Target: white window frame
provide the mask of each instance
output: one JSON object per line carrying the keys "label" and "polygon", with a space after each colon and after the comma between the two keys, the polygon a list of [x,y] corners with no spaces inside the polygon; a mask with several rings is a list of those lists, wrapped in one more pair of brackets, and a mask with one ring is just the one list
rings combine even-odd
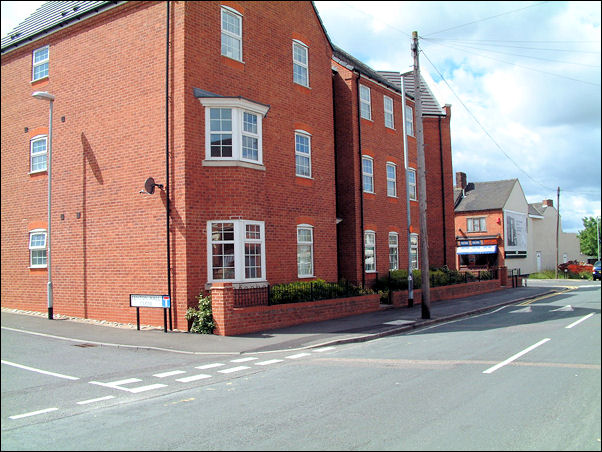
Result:
{"label": "white window frame", "polygon": [[[308,224],[301,224],[297,226],[297,261],[298,277],[303,278],[314,277],[314,263],[313,226]],[[303,264],[301,261],[301,256],[300,252],[302,248],[309,248],[309,263],[304,262]],[[310,240],[302,240],[300,237],[300,231],[309,231]],[[302,265],[305,266],[308,264],[310,265],[310,272],[302,272]]]}
{"label": "white window frame", "polygon": [[[487,230],[486,217],[471,217],[467,218],[467,232],[487,232]],[[477,225],[477,228],[475,228],[475,225]]]}
{"label": "white window frame", "polygon": [[[262,138],[262,122],[263,118],[267,113],[270,107],[244,99],[236,98],[201,98],[200,101],[205,108],[205,161],[241,161],[256,164],[263,165]],[[215,157],[211,156],[211,108],[232,109],[232,157]],[[257,139],[258,153],[258,160],[243,157],[243,136],[249,136]],[[244,114],[247,113],[257,116],[257,133],[252,133],[244,130]]]}
{"label": "white window frame", "polygon": [[[243,35],[243,16],[239,12],[232,8],[222,5],[221,8],[220,18],[221,38],[220,44],[221,48],[221,55],[243,63],[242,33]],[[224,53],[224,42],[223,44],[224,37],[226,37],[237,42],[238,46],[239,58],[236,58],[236,55]],[[238,35],[235,33],[224,28],[224,16],[231,17],[238,21],[240,33]]]}
{"label": "white window frame", "polygon": [[[32,81],[40,80],[49,76],[49,46],[48,45],[34,50],[32,56]],[[41,60],[36,61],[36,55],[43,50],[46,50],[47,54],[46,58]],[[44,74],[36,77],[36,69],[45,65],[46,67]]]}
{"label": "white window frame", "polygon": [[[309,87],[309,49],[307,45],[302,42],[298,40],[293,40],[292,45],[293,69],[293,82],[298,84],[302,86]],[[296,58],[296,54],[295,50],[299,50],[303,52],[305,56],[305,62],[302,61]],[[304,73],[305,82],[297,77],[297,73],[296,69]]]}
{"label": "white window frame", "polygon": [[[362,159],[362,187],[364,192],[369,193],[375,193],[374,186],[374,159],[371,157],[363,154]],[[365,169],[364,162],[370,162],[371,166],[371,171],[367,172]],[[370,180],[371,188],[369,191],[367,188],[366,179]]]}
{"label": "white window frame", "polygon": [[[416,270],[419,269],[419,235],[412,233],[410,236],[410,255],[412,266],[412,270]],[[412,257],[415,256],[415,259]],[[415,266],[414,264],[415,261]]]}
{"label": "white window frame", "polygon": [[394,105],[393,100],[390,96],[383,95],[384,113],[384,119],[385,127],[392,129],[394,129]]}
{"label": "white window frame", "polygon": [[[367,230],[364,233],[364,271],[367,273],[376,273],[376,235],[375,231]],[[369,266],[367,262],[370,257],[370,250],[373,258],[373,263]],[[371,242],[373,243],[369,243],[369,237],[372,237]]]}
{"label": "white window frame", "polygon": [[[311,162],[312,158],[311,147],[311,134],[303,130],[295,130],[294,137],[295,135],[295,172],[296,176],[301,177],[308,178],[312,178],[312,166]],[[308,168],[309,174],[301,174],[299,170],[298,159],[307,159],[308,163]],[[299,150],[297,146],[297,137],[307,139],[308,151],[307,153]]]}
{"label": "white window frame", "polygon": [[[207,222],[207,279],[209,283],[218,282],[266,282],[265,238],[265,223],[262,221],[240,220],[229,220],[211,220]],[[213,244],[223,244],[225,243],[233,243],[234,247],[234,278],[221,279],[213,277]],[[261,272],[260,277],[246,277],[246,244],[256,244],[261,246],[260,255],[261,262],[259,267]],[[212,230],[214,224],[233,224],[233,240],[213,240]],[[247,226],[258,226],[260,238],[247,236]]]}
{"label": "white window frame", "polygon": [[360,117],[368,120],[372,120],[371,113],[371,97],[370,88],[364,85],[360,84],[360,100],[359,98],[360,104]]}
{"label": "white window frame", "polygon": [[[46,229],[37,229],[29,231],[29,247],[30,263],[30,268],[47,268],[47,263],[48,253],[47,248],[48,238]],[[34,253],[36,254],[42,251],[45,253],[42,258],[46,262],[43,264],[34,264]],[[38,236],[43,234],[43,244],[32,244],[34,236]]]}
{"label": "white window frame", "polygon": [[[397,198],[397,173],[396,169],[397,165],[392,162],[386,162],[386,169],[387,191],[387,196]],[[389,174],[389,168],[393,168],[393,177],[391,178]]]}
{"label": "white window frame", "polygon": [[[417,174],[416,170],[413,168],[408,168],[407,174],[408,180],[409,199],[415,201],[417,200],[417,181],[416,183]],[[412,182],[409,176],[409,174],[413,174],[414,181]]]}
{"label": "white window frame", "polygon": [[394,232],[389,232],[388,242],[389,246],[389,271],[399,270],[399,238],[398,233]]}
{"label": "white window frame", "polygon": [[406,110],[405,114],[406,122],[406,134],[409,136],[414,136],[414,123],[413,112],[413,108],[407,105],[405,106]]}
{"label": "white window frame", "polygon": [[[34,173],[43,172],[47,171],[48,159],[48,139],[47,135],[37,135],[30,140],[30,174]],[[33,164],[34,158],[42,157],[43,156],[45,157],[44,162],[44,167],[39,169],[34,169]],[[34,152],[34,143],[41,142],[42,140],[45,144],[45,150],[41,152]]]}

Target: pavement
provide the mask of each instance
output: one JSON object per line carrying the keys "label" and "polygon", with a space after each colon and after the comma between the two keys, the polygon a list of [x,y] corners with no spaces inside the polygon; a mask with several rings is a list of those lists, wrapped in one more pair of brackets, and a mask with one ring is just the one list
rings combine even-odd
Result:
{"label": "pavement", "polygon": [[548,295],[575,289],[584,281],[561,280],[527,280],[528,287],[506,288],[490,293],[449,300],[431,302],[430,319],[422,319],[422,305],[416,304],[412,307],[395,307],[384,305],[376,312],[264,331],[258,333],[233,336],[219,336],[151,328],[136,329],[136,325],[109,326],[100,322],[55,315],[55,320],[49,320],[44,312],[36,314],[2,308],[1,319],[2,329],[23,331],[32,334],[85,344],[155,350],[197,355],[263,353],[313,348],[346,343],[366,341],[493,310],[499,307],[535,299]]}

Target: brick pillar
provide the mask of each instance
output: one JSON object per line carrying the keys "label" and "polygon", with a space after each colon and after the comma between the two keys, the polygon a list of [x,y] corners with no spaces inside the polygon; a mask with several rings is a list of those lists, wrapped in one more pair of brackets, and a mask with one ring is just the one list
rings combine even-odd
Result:
{"label": "brick pillar", "polygon": [[498,276],[500,281],[500,285],[505,287],[508,283],[508,274],[507,267],[499,267],[498,270],[499,274]]}
{"label": "brick pillar", "polygon": [[211,288],[212,308],[212,313],[215,324],[214,334],[226,336],[232,327],[231,323],[232,317],[232,312],[234,308],[234,291],[231,283],[213,283]]}

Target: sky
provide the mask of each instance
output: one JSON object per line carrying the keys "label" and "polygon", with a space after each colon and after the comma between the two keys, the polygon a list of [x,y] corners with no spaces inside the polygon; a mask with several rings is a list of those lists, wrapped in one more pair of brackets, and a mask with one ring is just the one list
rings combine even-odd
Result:
{"label": "sky", "polygon": [[[458,2],[406,1],[314,1],[331,42],[376,70],[407,72],[412,69],[411,36],[413,31],[419,32],[420,70],[441,105],[451,104],[452,171],[466,173],[468,182],[483,182],[518,178],[529,204],[551,198],[561,213],[563,232],[577,232],[583,229],[582,217],[601,216],[601,3],[597,1]],[[8,33],[44,2],[28,1],[1,1],[2,37]]]}

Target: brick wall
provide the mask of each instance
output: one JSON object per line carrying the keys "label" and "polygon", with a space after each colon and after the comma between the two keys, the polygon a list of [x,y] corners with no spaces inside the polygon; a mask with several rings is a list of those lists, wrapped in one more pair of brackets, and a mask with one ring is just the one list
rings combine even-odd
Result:
{"label": "brick wall", "polygon": [[[432,302],[465,297],[487,293],[502,289],[500,279],[472,282],[447,286],[437,287],[430,288],[430,301]],[[394,291],[392,294],[392,305],[398,307],[403,306],[407,306],[408,294],[406,289],[402,291]],[[419,304],[422,300],[422,289],[415,289],[413,293],[414,304]]]}
{"label": "brick wall", "polygon": [[282,328],[299,324],[327,320],[376,311],[380,309],[380,296],[376,294],[355,297],[268,306],[259,306],[240,308],[234,308],[234,290],[231,284],[218,283],[213,285],[211,292],[212,298],[212,311],[215,324],[214,334],[228,336],[250,333],[270,329]]}
{"label": "brick wall", "polygon": [[[129,2],[2,56],[2,306],[45,311],[47,270],[29,270],[28,233],[34,223],[46,227],[47,173],[29,175],[29,132],[48,126],[48,105],[30,97],[34,90],[45,90],[55,94],[53,156],[52,274],[54,283],[54,307],[55,313],[124,322],[135,322],[135,309],[129,307],[129,293],[167,294],[166,196],[160,189],[151,196],[139,194],[148,176],[161,184],[166,184],[165,66],[166,2]],[[314,276],[329,280],[337,279],[332,88],[330,63],[331,49],[310,2],[225,2],[243,14],[243,64],[220,55],[220,2],[171,2],[170,37],[169,143],[171,223],[170,234],[173,328],[185,328],[185,309],[195,303],[207,280],[207,221],[234,218],[265,221],[266,233],[267,280],[272,284],[297,280],[296,225],[309,222],[314,228]],[[195,87],[226,96],[240,96],[271,106],[263,125],[264,171],[238,167],[218,168],[204,166],[204,109],[192,93]],[[312,180],[295,178],[294,132],[297,128],[312,133]],[[293,84],[292,39],[302,40],[309,48],[310,90]],[[49,79],[31,84],[32,50],[50,44]],[[163,325],[161,310],[149,310],[144,319],[148,324]]]}

